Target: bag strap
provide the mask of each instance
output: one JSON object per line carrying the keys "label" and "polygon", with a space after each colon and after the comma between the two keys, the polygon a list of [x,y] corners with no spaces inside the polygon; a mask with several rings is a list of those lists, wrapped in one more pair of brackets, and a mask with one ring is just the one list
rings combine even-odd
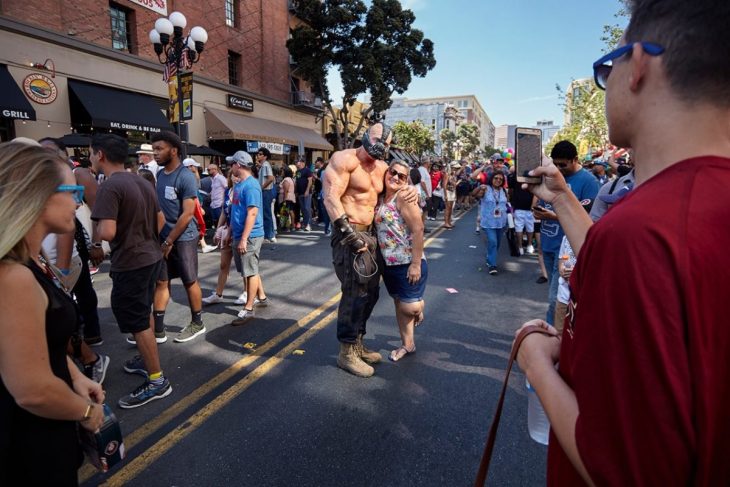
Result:
{"label": "bag strap", "polygon": [[481,487],[485,485],[491,459],[496,438],[497,431],[500,420],[506,391],[512,366],[523,340],[529,335],[533,333],[541,333],[550,336],[554,336],[546,330],[536,325],[531,325],[522,329],[518,336],[516,337],[509,359],[502,387],[494,417],[490,426],[482,458],[474,485],[476,487]]}

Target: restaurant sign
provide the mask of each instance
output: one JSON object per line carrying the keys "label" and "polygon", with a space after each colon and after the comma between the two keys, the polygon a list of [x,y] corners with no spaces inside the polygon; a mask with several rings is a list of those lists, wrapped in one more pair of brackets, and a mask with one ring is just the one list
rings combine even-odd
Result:
{"label": "restaurant sign", "polygon": [[285,155],[290,153],[290,146],[287,144],[272,143],[260,141],[252,141],[247,143],[247,152],[253,153],[257,152],[260,148],[267,148],[272,154]]}
{"label": "restaurant sign", "polygon": [[169,0],[129,0],[134,3],[142,6],[148,9],[163,15],[167,16],[168,12],[167,5]]}
{"label": "restaurant sign", "polygon": [[227,106],[233,108],[248,112],[254,112],[254,102],[252,99],[246,98],[231,94],[227,94]]}

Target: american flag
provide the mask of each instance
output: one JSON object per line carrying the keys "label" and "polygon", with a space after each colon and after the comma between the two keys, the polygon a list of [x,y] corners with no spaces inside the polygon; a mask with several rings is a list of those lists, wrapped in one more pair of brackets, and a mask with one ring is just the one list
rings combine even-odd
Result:
{"label": "american flag", "polygon": [[172,62],[167,62],[169,63],[165,63],[164,67],[163,76],[163,81],[167,83],[170,79],[172,77],[176,75],[177,73],[177,67],[176,63]]}

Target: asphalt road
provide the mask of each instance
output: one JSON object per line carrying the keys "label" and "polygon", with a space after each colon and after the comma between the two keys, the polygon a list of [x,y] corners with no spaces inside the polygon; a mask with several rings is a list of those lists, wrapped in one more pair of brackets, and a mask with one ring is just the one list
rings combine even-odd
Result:
{"label": "asphalt road", "polygon": [[[256,320],[238,328],[229,325],[240,308],[232,303],[240,291],[240,279],[233,270],[225,296],[228,302],[205,308],[206,335],[191,342],[160,344],[161,363],[174,388],[171,396],[130,411],[116,407],[116,400],[139,384],[142,378],[124,373],[121,365],[136,352],[118,331],[109,307],[110,282],[104,265],[95,278],[105,343],[98,350],[111,356],[111,364],[104,386],[125,433],[127,459],[106,474],[97,474],[87,464],[79,473],[85,485],[184,486],[226,486],[231,485],[296,486],[463,486],[472,485],[502,381],[514,330],[527,319],[545,316],[547,284],[537,285],[537,257],[510,258],[505,240],[500,251],[500,275],[486,274],[484,241],[474,233],[475,209],[459,220],[454,231],[436,230],[442,221],[430,222],[426,253],[429,265],[425,321],[416,334],[417,353],[393,364],[386,359],[388,352],[400,344],[391,299],[381,284],[381,297],[368,325],[367,346],[381,351],[385,359],[371,379],[357,378],[337,369],[336,310],[339,285],[331,267],[329,240],[318,227],[310,234],[299,232],[280,236],[277,244],[264,244],[261,256],[262,277],[272,306],[256,309]],[[515,369],[507,396],[489,479],[489,485],[544,485],[546,448],[532,441],[527,434],[524,376]],[[166,320],[169,338],[191,320],[182,284],[176,281]],[[205,297],[213,289],[219,266],[219,253],[200,254],[200,275]]]}

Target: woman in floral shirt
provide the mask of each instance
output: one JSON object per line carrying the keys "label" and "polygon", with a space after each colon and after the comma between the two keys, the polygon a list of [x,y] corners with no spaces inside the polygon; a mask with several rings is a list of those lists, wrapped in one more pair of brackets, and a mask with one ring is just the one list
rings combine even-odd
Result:
{"label": "woman in floral shirt", "polygon": [[385,192],[381,197],[375,212],[375,222],[379,246],[386,265],[383,274],[386,288],[394,300],[397,320],[402,341],[402,345],[390,353],[390,360],[397,361],[406,355],[415,352],[414,329],[423,319],[424,302],[423,298],[427,277],[427,265],[423,251],[424,243],[423,233],[424,227],[421,216],[421,210],[416,202],[410,204],[403,201],[400,190],[406,187],[408,182],[409,166],[401,161],[393,161],[389,168],[385,178]]}

